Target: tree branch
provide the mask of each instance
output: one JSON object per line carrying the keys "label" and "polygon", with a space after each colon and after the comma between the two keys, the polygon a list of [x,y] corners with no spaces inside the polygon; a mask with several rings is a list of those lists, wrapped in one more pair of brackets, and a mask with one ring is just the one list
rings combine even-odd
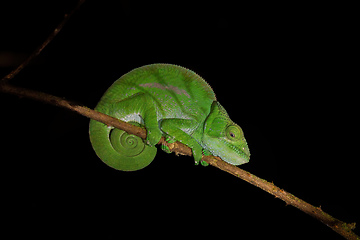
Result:
{"label": "tree branch", "polygon": [[[252,174],[233,165],[226,163],[218,157],[210,156],[203,156],[202,159],[211,165],[231,174],[273,195],[278,198],[317,219],[341,235],[348,239],[360,239],[356,234],[351,231],[355,228],[355,223],[348,224],[335,218],[323,211],[320,207],[316,207],[289,193],[271,183]],[[144,139],[146,138],[146,130],[132,125],[112,117],[88,108],[88,107],[79,105],[65,99],[41,92],[36,91],[13,86],[9,84],[2,84],[0,87],[1,92],[9,93],[17,96],[24,97],[67,109],[74,111],[84,116],[98,121],[110,126],[121,129],[129,133],[140,137]],[[168,146],[170,150],[176,154],[192,156],[191,149],[185,145],[179,142],[171,143],[167,143],[163,137],[158,144],[163,144]]]}
{"label": "tree branch", "polygon": [[[41,52],[44,48],[57,34],[62,28],[69,18],[80,6],[84,1],[80,0],[78,4],[70,14],[66,14],[63,21],[61,22],[39,48],[14,70],[10,73],[0,80],[0,91],[18,96],[24,97],[67,109],[74,111],[84,116],[125,131],[145,139],[146,137],[146,130],[132,125],[112,117],[59,97],[44,93],[11,85],[8,82],[18,74],[25,66]],[[231,174],[269,193],[282,200],[287,204],[295,207],[317,219],[347,239],[360,239],[352,230],[355,228],[355,223],[348,224],[335,218],[323,211],[320,207],[316,207],[300,199],[269,182],[235,166],[229,164],[225,162],[218,157],[210,156],[203,156],[203,160],[211,165]],[[167,143],[163,137],[159,143],[168,146],[171,151],[177,154],[192,156],[191,149],[185,145],[179,142],[171,143]]]}

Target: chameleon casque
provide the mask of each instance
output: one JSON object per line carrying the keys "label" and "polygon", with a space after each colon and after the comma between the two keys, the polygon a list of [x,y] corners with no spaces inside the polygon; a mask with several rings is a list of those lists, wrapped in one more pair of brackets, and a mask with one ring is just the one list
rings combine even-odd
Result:
{"label": "chameleon casque", "polygon": [[[235,165],[245,164],[249,161],[250,153],[242,129],[230,119],[226,111],[216,99],[214,92],[208,83],[198,75],[192,71],[179,66],[168,64],[152,64],[137,68],[129,72],[113,83],[103,96],[97,105],[95,110],[127,122],[145,127],[147,131],[147,137],[145,141],[135,135],[131,135],[121,130],[109,127],[102,123],[92,120],[90,122],[89,132],[92,145],[99,158],[108,165],[118,170],[131,171],[142,169],[151,163],[155,157],[157,150],[155,146],[163,135],[168,142],[179,141],[191,148],[196,165],[200,162],[203,154],[218,156],[228,163]],[[164,145],[163,150],[169,150]]]}

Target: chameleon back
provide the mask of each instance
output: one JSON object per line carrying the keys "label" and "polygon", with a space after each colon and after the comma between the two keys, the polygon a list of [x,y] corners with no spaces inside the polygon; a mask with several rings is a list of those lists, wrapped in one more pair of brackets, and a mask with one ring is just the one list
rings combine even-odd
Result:
{"label": "chameleon back", "polygon": [[162,118],[182,118],[186,115],[197,117],[201,115],[206,117],[208,115],[212,102],[216,100],[215,94],[209,84],[202,78],[194,72],[185,68],[179,66],[168,64],[152,64],[137,68],[129,72],[113,83],[113,84],[106,92],[98,104],[96,108],[112,116],[122,119],[125,114],[117,109],[113,104],[141,93],[145,94],[156,104],[158,112],[157,113],[158,121]]}

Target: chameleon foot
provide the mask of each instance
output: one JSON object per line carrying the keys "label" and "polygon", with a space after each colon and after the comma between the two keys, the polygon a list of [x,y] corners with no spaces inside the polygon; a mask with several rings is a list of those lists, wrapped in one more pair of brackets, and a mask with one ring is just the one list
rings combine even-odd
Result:
{"label": "chameleon foot", "polygon": [[165,152],[167,153],[171,153],[171,152],[168,146],[164,145],[161,145],[161,149]]}
{"label": "chameleon foot", "polygon": [[209,163],[206,162],[202,160],[200,161],[201,165],[207,167],[205,166],[209,166]]}
{"label": "chameleon foot", "polygon": [[[205,149],[202,150],[203,155],[208,156],[212,155],[211,152]],[[207,166],[210,165],[206,162],[202,160],[200,160],[201,165],[203,166]],[[197,165],[200,163],[195,163]]]}
{"label": "chameleon foot", "polygon": [[[172,143],[176,142],[176,140],[170,136],[167,136],[165,139],[166,142],[168,143]],[[167,153],[171,153],[171,152],[168,146],[162,144],[161,147],[162,150]]]}

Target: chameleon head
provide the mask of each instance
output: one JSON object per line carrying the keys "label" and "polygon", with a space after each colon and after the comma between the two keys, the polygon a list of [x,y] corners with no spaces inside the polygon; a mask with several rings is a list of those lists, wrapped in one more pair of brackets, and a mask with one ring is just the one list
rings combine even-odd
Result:
{"label": "chameleon head", "polygon": [[203,147],[209,151],[215,156],[218,156],[228,163],[235,165],[240,165],[249,162],[250,154],[248,146],[243,133],[242,129],[230,119],[226,111],[218,102],[214,101],[211,107],[211,111],[206,120],[204,126],[204,132],[202,140]]}

